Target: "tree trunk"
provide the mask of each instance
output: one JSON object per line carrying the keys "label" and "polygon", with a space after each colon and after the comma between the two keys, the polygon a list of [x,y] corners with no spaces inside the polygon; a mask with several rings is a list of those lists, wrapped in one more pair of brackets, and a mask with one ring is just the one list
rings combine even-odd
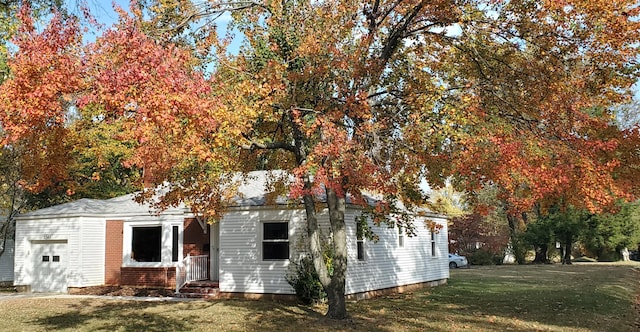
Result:
{"label": "tree trunk", "polygon": [[[318,274],[321,283],[328,297],[328,309],[326,316],[332,319],[343,319],[347,318],[346,302],[345,297],[345,285],[347,261],[346,234],[346,230],[344,218],[345,206],[345,202],[344,198],[338,198],[333,190],[327,190],[327,203],[329,210],[330,221],[333,234],[333,274],[329,275],[327,264],[324,258],[323,252],[322,239],[316,216],[315,203],[312,195],[304,194],[303,199],[307,220],[307,231],[309,239],[309,250],[315,269]],[[310,180],[305,177],[305,186],[311,186]]]}
{"label": "tree trunk", "polygon": [[520,264],[525,264],[525,249],[523,245],[517,230],[517,222],[516,218],[513,214],[507,213],[507,218],[509,226],[510,234],[510,238],[513,254],[517,263]]}
{"label": "tree trunk", "polygon": [[1,243],[0,250],[0,257],[4,254],[6,246],[7,239],[8,237],[9,221],[8,220],[3,223],[0,224],[0,234],[1,238],[0,239]]}
{"label": "tree trunk", "polygon": [[572,237],[571,233],[566,235],[564,246],[565,244],[564,255],[562,258],[562,263],[565,264],[571,265],[572,264],[571,257]]}
{"label": "tree trunk", "polygon": [[[315,211],[315,203],[311,194],[305,194],[303,197],[303,203],[306,211],[307,227],[307,233],[309,240],[309,253],[312,259],[314,267],[318,275],[320,281],[327,294],[329,294],[329,289],[331,286],[331,281],[323,254],[322,245],[322,241]],[[308,179],[305,179],[305,187],[307,184]]]}
{"label": "tree trunk", "polygon": [[544,264],[549,262],[548,257],[548,244],[543,244],[536,248],[535,253],[535,258],[533,262],[536,263]]}
{"label": "tree trunk", "polygon": [[329,211],[330,222],[332,230],[334,255],[333,258],[333,273],[331,277],[331,286],[327,291],[329,308],[326,316],[333,319],[343,319],[347,318],[345,291],[347,263],[347,247],[346,228],[344,216],[345,216],[345,198],[337,196],[335,190],[328,188],[326,189],[327,199],[327,204]]}
{"label": "tree trunk", "polygon": [[[333,233],[329,244],[333,250],[333,274],[330,275],[323,253],[323,240],[317,220],[314,196],[311,194],[312,182],[308,174],[303,177],[304,188],[306,192],[303,196],[303,202],[305,209],[307,221],[307,233],[309,240],[309,250],[314,266],[328,299],[328,310],[326,316],[333,319],[343,319],[347,318],[345,294],[346,287],[345,285],[347,262],[346,229],[344,217],[345,211],[345,199],[337,196],[335,190],[328,188],[326,190],[331,229]],[[307,149],[305,136],[292,120],[294,135],[294,153],[298,165],[303,165],[306,160]]]}

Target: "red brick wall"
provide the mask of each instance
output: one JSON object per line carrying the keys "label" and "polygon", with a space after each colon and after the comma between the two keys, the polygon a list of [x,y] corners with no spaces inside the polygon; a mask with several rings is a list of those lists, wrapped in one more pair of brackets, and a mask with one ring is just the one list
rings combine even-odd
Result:
{"label": "red brick wall", "polygon": [[123,231],[123,221],[119,220],[106,220],[106,227],[105,252],[105,285],[116,285],[120,284],[120,269],[122,264]]}
{"label": "red brick wall", "polygon": [[184,239],[183,253],[186,258],[188,254],[192,256],[209,254],[209,247],[210,233],[209,235],[210,228],[208,224],[204,224],[207,230],[206,234],[198,221],[193,218],[185,218],[184,224],[183,241]]}
{"label": "red brick wall", "polygon": [[148,287],[154,287],[171,288],[175,287],[175,267],[121,267],[121,285]]}

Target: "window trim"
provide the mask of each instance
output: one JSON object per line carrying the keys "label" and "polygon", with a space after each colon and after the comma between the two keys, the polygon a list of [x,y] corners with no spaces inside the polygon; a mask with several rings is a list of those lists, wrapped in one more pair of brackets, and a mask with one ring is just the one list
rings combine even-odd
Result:
{"label": "window trim", "polygon": [[437,257],[437,252],[436,237],[436,233],[432,230],[430,230],[430,235],[431,253],[431,257]]}
{"label": "window trim", "polygon": [[[290,221],[288,220],[261,220],[260,225],[259,234],[260,232],[260,244],[259,248],[260,254],[260,261],[265,262],[279,262],[286,261],[290,260],[291,256],[291,240],[292,236],[291,232]],[[264,247],[264,243],[287,243],[287,258],[265,258]],[[265,224],[275,224],[277,223],[283,223],[287,224],[287,239],[265,239]]]}
{"label": "window trim", "polygon": [[404,248],[405,246],[405,236],[403,227],[399,225],[398,228],[398,247],[400,248]]}
{"label": "window trim", "polygon": [[[168,221],[162,220],[150,220],[146,221],[139,221],[129,222],[125,221],[123,225],[122,252],[122,267],[169,267],[176,266],[181,262],[184,255],[183,246],[184,248],[184,220],[177,221],[177,220]],[[133,232],[133,228],[140,227],[157,227],[161,226],[161,258],[160,262],[138,262],[132,259],[131,255],[132,251]],[[178,226],[178,261],[172,261],[173,241],[172,231],[174,226]]]}

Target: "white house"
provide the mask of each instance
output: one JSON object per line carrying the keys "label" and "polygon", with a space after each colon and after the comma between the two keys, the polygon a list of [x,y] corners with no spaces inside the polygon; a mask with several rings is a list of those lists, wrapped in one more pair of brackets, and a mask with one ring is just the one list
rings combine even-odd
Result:
{"label": "white house", "polygon": [[[305,209],[279,198],[274,204],[266,204],[264,172],[255,172],[253,182],[240,188],[241,195],[219,222],[211,225],[201,222],[185,207],[172,208],[156,215],[148,206],[135,203],[130,195],[107,200],[95,200],[85,199],[31,212],[18,217],[16,225],[15,268],[14,285],[26,290],[45,292],[66,292],[69,288],[102,285],[129,285],[163,287],[174,287],[185,279],[184,265],[200,267],[200,278],[216,281],[221,294],[236,295],[295,294],[285,278],[303,252],[305,232]],[[348,257],[346,293],[352,297],[358,298],[383,290],[398,290],[415,285],[444,283],[449,277],[447,249],[447,219],[437,215],[423,215],[414,220],[417,236],[409,238],[396,228],[374,227],[374,231],[380,238],[376,243],[356,238],[356,218],[362,212],[358,206],[348,206],[346,210]],[[427,219],[442,226],[438,232],[431,232],[427,225]],[[328,214],[320,212],[319,221],[328,231]]]}

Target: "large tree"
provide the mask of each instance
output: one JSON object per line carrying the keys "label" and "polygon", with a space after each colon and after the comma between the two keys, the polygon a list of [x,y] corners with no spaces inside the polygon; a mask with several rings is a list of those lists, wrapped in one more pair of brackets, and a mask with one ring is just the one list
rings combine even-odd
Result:
{"label": "large tree", "polygon": [[[28,194],[21,185],[25,151],[23,145],[15,143],[0,147],[0,256],[5,252],[6,240],[14,238],[14,216],[28,208],[29,202],[27,198]],[[61,10],[62,0],[35,0],[31,1],[13,0],[0,1],[0,84],[10,76],[10,69],[7,63],[10,41],[17,29],[20,22],[17,13],[22,3],[30,3],[34,10],[34,18],[39,19],[47,16],[53,8]],[[0,122],[0,132],[4,131],[2,122]]]}
{"label": "large tree", "polygon": [[[627,101],[632,82],[637,78],[638,8],[634,1],[416,1],[412,0],[324,1],[287,0],[283,1],[178,2],[148,1],[153,10],[143,13],[144,7],[131,8],[132,16],[121,11],[121,21],[88,45],[81,44],[75,22],[55,16],[50,27],[39,33],[29,24],[28,13],[22,15],[25,25],[16,41],[18,50],[10,62],[13,74],[0,89],[0,118],[6,130],[5,145],[23,139],[34,139],[34,166],[46,172],[26,182],[35,191],[50,184],[68,171],[60,167],[71,147],[63,102],[72,102],[84,120],[96,119],[120,128],[116,137],[131,150],[126,165],[144,169],[144,180],[151,186],[170,182],[160,206],[188,202],[196,212],[215,219],[225,210],[227,196],[233,193],[232,175],[257,168],[286,169],[295,179],[278,187],[301,203],[306,212],[310,254],[329,300],[329,318],[347,317],[344,294],[347,263],[345,202],[371,208],[361,193],[365,191],[380,194],[374,209],[374,221],[382,222],[400,200],[408,211],[423,202],[417,186],[421,177],[438,186],[451,173],[472,193],[486,184],[500,187],[508,215],[514,216],[537,203],[564,196],[571,204],[596,210],[632,193],[635,170],[621,160],[635,162],[635,127],[625,132],[610,124],[615,104]],[[219,36],[214,24],[205,20],[231,11],[232,26],[244,42],[238,51],[230,51],[227,36]],[[323,234],[318,225],[318,210],[329,214],[330,234]],[[332,249],[331,269],[322,253],[324,248]],[[396,221],[410,231],[409,218]]]}

